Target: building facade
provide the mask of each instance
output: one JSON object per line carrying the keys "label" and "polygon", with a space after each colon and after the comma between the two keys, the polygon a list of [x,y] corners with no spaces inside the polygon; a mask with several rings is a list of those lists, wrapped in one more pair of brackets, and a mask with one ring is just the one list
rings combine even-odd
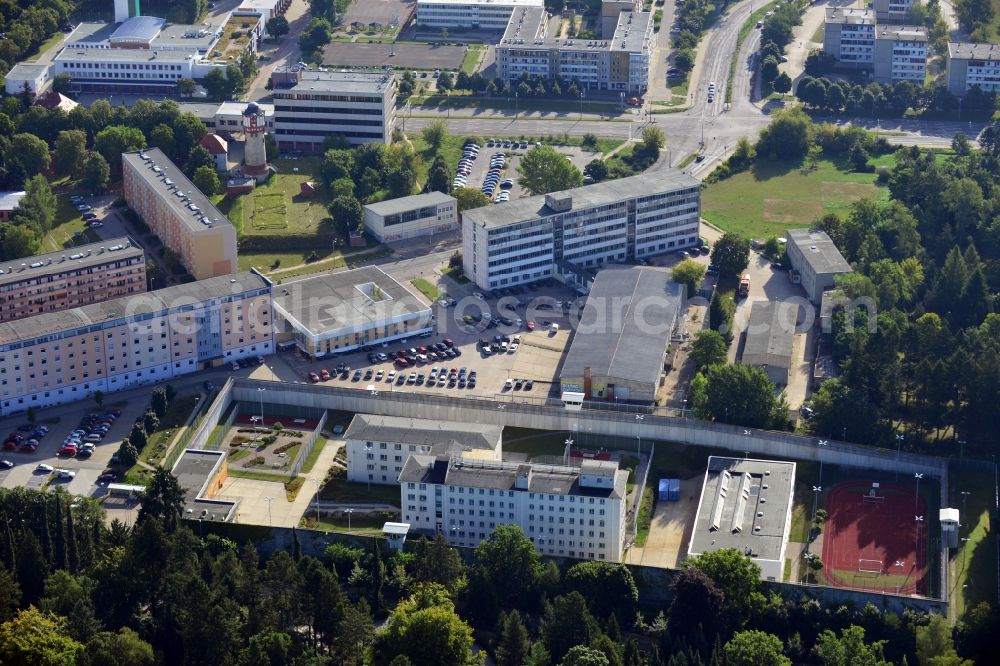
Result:
{"label": "building facade", "polygon": [[573,81],[587,89],[615,91],[640,94],[647,89],[650,57],[653,45],[653,22],[651,13],[626,11],[617,14],[616,26],[611,36],[603,40],[563,39],[548,33],[550,15],[542,7],[516,8],[496,49],[496,61],[498,76],[506,81],[515,82],[523,75],[551,80],[561,78],[566,81]]}
{"label": "building facade", "polygon": [[421,194],[364,205],[365,225],[367,230],[381,242],[395,241],[454,231],[459,228],[457,202],[455,198],[439,192],[430,192]]}
{"label": "building facade", "polygon": [[874,12],[879,22],[905,23],[909,17],[909,13],[915,2],[919,2],[919,0],[874,0]]}
{"label": "building facade", "polygon": [[451,544],[473,548],[488,537],[498,525],[518,525],[543,555],[618,562],[622,560],[626,519],[626,484],[629,473],[611,461],[585,461],[581,467],[571,467],[465,459],[410,454],[399,477],[402,522],[411,524],[411,531],[429,534],[441,533]]}
{"label": "building facade", "polygon": [[928,54],[929,34],[924,26],[900,26],[878,25],[875,42],[874,77],[877,83],[892,83],[907,81],[920,88],[924,84]]}
{"label": "building facade", "polygon": [[562,274],[567,266],[588,269],[611,263],[633,262],[642,258],[697,244],[700,215],[700,185],[697,180],[675,169],[599,183],[570,190],[525,198],[503,204],[464,211],[462,217],[463,266],[466,276],[485,289],[528,283]]}
{"label": "building facade", "polygon": [[742,363],[762,368],[774,384],[783,386],[788,384],[792,361],[792,347],[799,310],[798,302],[757,301],[752,304],[749,322],[746,331],[746,340],[741,359]]}
{"label": "building facade", "polygon": [[1000,45],[984,43],[968,43],[948,42],[949,56],[947,60],[947,86],[949,91],[956,96],[964,96],[972,87],[977,86],[983,93],[992,93],[1000,91]]}
{"label": "building facade", "polygon": [[395,485],[399,483],[399,476],[409,455],[452,455],[464,458],[500,461],[502,454],[502,426],[447,422],[363,414],[356,414],[345,434],[347,463],[347,479],[354,482]]}
{"label": "building facade", "polygon": [[39,255],[0,266],[0,323],[50,312],[56,312],[147,291],[146,264],[143,250],[131,238],[121,237],[57,252]]}
{"label": "building facade", "polygon": [[189,273],[199,280],[228,274],[237,271],[237,240],[234,226],[183,173],[157,147],[122,155],[123,185],[122,194],[129,206],[136,212],[167,247],[175,253]]}
{"label": "building facade", "polygon": [[872,9],[840,8],[827,8],[824,36],[824,51],[834,57],[839,69],[872,71],[875,80],[880,83],[892,83],[907,81],[922,87],[925,78],[929,39],[928,30],[921,26],[891,25],[883,22]]}
{"label": "building facade", "polygon": [[49,65],[30,63],[17,63],[4,77],[5,92],[9,95],[21,95],[27,92],[29,96],[38,96],[47,92],[51,87],[54,76],[52,69]]}
{"label": "building facade", "polygon": [[873,11],[868,9],[842,8],[827,8],[824,35],[824,51],[834,57],[840,67],[848,69],[869,69],[873,67],[875,52],[875,16]]}
{"label": "building facade", "polygon": [[802,286],[811,302],[817,305],[821,303],[823,292],[834,287],[834,279],[838,275],[852,272],[852,268],[826,233],[822,231],[809,229],[790,229],[788,233],[787,253],[791,267],[799,273]]}
{"label": "building facade", "polygon": [[542,8],[545,0],[417,0],[416,13],[416,20],[418,27],[426,29],[467,29],[504,31],[514,11],[520,8]]}
{"label": "building facade", "polygon": [[17,208],[22,198],[27,195],[26,191],[8,191],[0,192],[0,221],[9,221],[13,213]]}
{"label": "building facade", "polygon": [[54,313],[48,313],[0,324],[0,412],[4,415],[91,398],[96,391],[109,393],[158,382],[230,361],[270,354],[273,350],[271,282],[255,271],[204,280]]}
{"label": "building facade", "polygon": [[341,135],[351,144],[390,142],[394,120],[397,83],[391,71],[379,73],[307,70],[297,67],[273,73],[274,129],[275,140],[283,151],[319,152],[326,136]]}

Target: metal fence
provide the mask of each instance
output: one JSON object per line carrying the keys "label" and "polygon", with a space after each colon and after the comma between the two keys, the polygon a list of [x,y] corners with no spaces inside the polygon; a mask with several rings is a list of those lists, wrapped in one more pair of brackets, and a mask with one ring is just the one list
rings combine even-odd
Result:
{"label": "metal fence", "polygon": [[309,434],[305,443],[301,448],[296,461],[291,471],[291,476],[296,476],[300,473],[305,462],[311,453],[314,446],[322,430],[325,426],[327,420],[328,412],[324,411],[315,429]]}

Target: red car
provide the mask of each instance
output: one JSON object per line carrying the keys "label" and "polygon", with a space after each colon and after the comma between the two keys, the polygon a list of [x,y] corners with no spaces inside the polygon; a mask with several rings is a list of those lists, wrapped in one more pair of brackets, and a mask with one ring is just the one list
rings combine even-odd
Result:
{"label": "red car", "polygon": [[3,450],[15,450],[17,447],[17,443],[12,440],[8,440],[3,443]]}
{"label": "red car", "polygon": [[319,383],[320,379],[319,375],[315,372],[311,370],[308,374],[308,376],[309,380],[314,383]]}
{"label": "red car", "polygon": [[78,450],[75,445],[69,444],[71,445],[66,445],[60,448],[57,453],[60,455],[73,456],[77,454]]}
{"label": "red car", "polygon": [[452,339],[447,338],[443,340],[443,344],[444,344],[448,347],[454,347],[454,343]]}
{"label": "red car", "polygon": [[401,357],[396,358],[395,363],[401,368],[405,368],[409,366],[408,360],[404,357],[400,356]]}
{"label": "red car", "polygon": [[331,376],[329,370],[325,368],[323,368],[320,373],[320,378],[324,381],[330,380]]}
{"label": "red car", "polygon": [[534,321],[529,321],[526,323],[526,327],[528,331],[532,331],[534,330],[536,325]]}

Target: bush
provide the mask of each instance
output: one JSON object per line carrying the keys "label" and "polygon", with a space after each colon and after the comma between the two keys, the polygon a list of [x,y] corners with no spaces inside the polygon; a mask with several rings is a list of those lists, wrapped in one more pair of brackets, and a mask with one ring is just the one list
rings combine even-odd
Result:
{"label": "bush", "polygon": [[246,468],[263,465],[265,462],[265,457],[258,455],[245,462],[242,466]]}

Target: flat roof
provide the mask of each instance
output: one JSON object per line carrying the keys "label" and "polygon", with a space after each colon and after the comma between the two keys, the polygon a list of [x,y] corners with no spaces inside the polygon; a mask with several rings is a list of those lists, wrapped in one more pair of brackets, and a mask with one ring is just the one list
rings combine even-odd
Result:
{"label": "flat roof", "polygon": [[150,48],[162,47],[167,48],[188,47],[202,51],[206,50],[218,41],[222,29],[222,25],[202,25],[166,24],[150,42]]}
{"label": "flat roof", "polygon": [[544,0],[417,0],[417,6],[426,5],[449,5],[473,7],[492,6],[533,7],[542,7],[544,4]]}
{"label": "flat roof", "polygon": [[[224,115],[241,116],[247,107],[247,102],[241,102],[227,101],[217,105],[215,111],[216,115]],[[256,102],[257,107],[264,112],[265,117],[273,116],[275,109],[274,104]]]}
{"label": "flat roof", "polygon": [[787,231],[790,242],[796,245],[803,256],[817,274],[842,273],[852,272],[852,268],[826,233],[820,230],[806,229],[792,229]]}
{"label": "flat roof", "polygon": [[[232,226],[231,222],[187,177],[178,167],[157,148],[148,148],[143,150],[122,155],[123,161],[133,167],[139,177],[155,191],[158,197],[177,213],[189,229],[199,232],[207,228],[222,225]],[[204,223],[206,217],[211,224]],[[198,210],[191,210],[193,204]]]}
{"label": "flat roof", "polygon": [[795,477],[795,463],[777,461],[711,456],[708,460],[707,470],[688,552],[693,555],[725,548],[733,548],[753,558],[776,561],[781,558],[788,538],[789,516]]}
{"label": "flat roof", "polygon": [[163,289],[128,296],[58,312],[45,313],[0,324],[0,344],[32,339],[61,332],[141,315],[151,312],[161,312],[170,308],[177,308],[217,298],[221,298],[269,287],[270,281],[254,272],[248,271],[167,287]]}
{"label": "flat roof", "polygon": [[66,40],[68,44],[79,43],[89,43],[100,44],[108,41],[118,28],[119,24],[111,22],[81,22],[70,34]]}
{"label": "flat roof", "polygon": [[24,79],[35,79],[49,71],[50,65],[46,64],[24,63],[17,63],[5,76],[6,79],[13,79],[17,80]]}
{"label": "flat roof", "polygon": [[747,336],[743,354],[744,359],[750,356],[776,356],[791,359],[793,341],[799,306],[796,302],[757,301],[752,304],[749,323],[747,327]]}
{"label": "flat roof", "polygon": [[875,25],[876,21],[875,11],[872,9],[846,8],[826,8],[826,23],[860,25]]}
{"label": "flat roof", "polygon": [[633,382],[644,382],[654,385],[663,369],[663,358],[684,299],[683,285],[673,282],[670,272],[648,267],[612,266],[599,271],[589,294],[559,376],[561,380],[582,378],[589,367],[594,376]]}
{"label": "flat roof", "polygon": [[634,52],[643,50],[649,46],[645,39],[652,20],[652,14],[645,12],[621,12],[613,37],[597,39],[562,38],[548,34],[548,22],[551,16],[541,5],[515,9],[501,39],[499,46],[510,48],[521,48],[525,49],[542,48],[576,51],[608,50]]}
{"label": "flat roof", "polygon": [[425,193],[392,199],[365,205],[365,209],[381,216],[398,214],[427,206],[456,202],[455,198],[437,191],[433,191]]}
{"label": "flat roof", "polygon": [[1000,44],[984,43],[954,42],[948,42],[949,58],[971,59],[978,60],[1000,60]]}
{"label": "flat roof", "polygon": [[[66,47],[61,50],[53,60],[57,61],[134,62],[142,63],[146,62],[167,63],[182,63],[197,57],[197,49],[192,47],[191,51],[136,49]],[[108,83],[123,83],[121,79],[109,79]]]}
{"label": "flat roof", "polygon": [[6,284],[56,272],[75,270],[79,270],[113,261],[134,257],[143,257],[144,251],[131,238],[125,236],[33,256],[6,262],[0,262],[0,284]]}
{"label": "flat roof", "polygon": [[202,493],[221,465],[225,464],[226,453],[221,451],[186,449],[178,460],[171,472],[177,479],[179,485],[184,492],[185,514],[188,519],[199,519],[203,517],[207,520],[223,521],[228,520],[237,503],[233,501],[202,497]]}
{"label": "flat roof", "polygon": [[700,189],[701,182],[677,169],[665,169],[653,174],[649,173],[597,183],[567,190],[513,200],[502,205],[482,207],[465,211],[461,214],[463,219],[484,227],[500,227],[564,213],[550,209],[546,202],[546,197],[572,198],[572,209],[576,210],[634,198],[665,193],[687,188]]}
{"label": "flat roof", "polygon": [[927,28],[922,26],[896,25],[878,24],[876,31],[876,38],[898,41],[921,41],[925,42],[929,40],[929,33]]}
{"label": "flat roof", "polygon": [[0,210],[5,211],[12,211],[17,207],[21,199],[26,195],[26,191],[5,191],[0,193]]}
{"label": "flat roof", "polygon": [[356,414],[343,437],[347,440],[377,441],[391,443],[401,443],[433,447],[442,444],[456,444],[462,448],[495,450],[500,445],[503,427],[499,426],[475,423],[466,423],[364,414]]}
{"label": "flat roof", "polygon": [[429,323],[430,307],[422,302],[407,288],[374,265],[346,271],[320,274],[292,282],[285,282],[274,294],[274,305],[290,323],[314,336],[346,329],[358,331],[381,325],[392,319],[402,319],[425,313]]}
{"label": "flat roof", "polygon": [[[621,499],[625,498],[628,470],[617,469],[617,463],[611,462],[614,466],[612,487],[581,486],[580,482],[581,476],[598,472],[598,476],[610,476],[594,470],[566,466],[523,463],[508,463],[488,460],[451,458],[431,455],[411,454],[407,458],[399,477],[400,483],[423,483],[503,490],[517,490],[558,495],[569,495]],[[527,488],[516,488],[516,478],[529,472]]]}
{"label": "flat roof", "polygon": [[385,73],[334,71],[302,70],[299,74],[299,80],[293,87],[274,90],[274,94],[307,91],[325,91],[345,93],[361,93],[382,95],[387,89],[393,78],[392,73]]}

